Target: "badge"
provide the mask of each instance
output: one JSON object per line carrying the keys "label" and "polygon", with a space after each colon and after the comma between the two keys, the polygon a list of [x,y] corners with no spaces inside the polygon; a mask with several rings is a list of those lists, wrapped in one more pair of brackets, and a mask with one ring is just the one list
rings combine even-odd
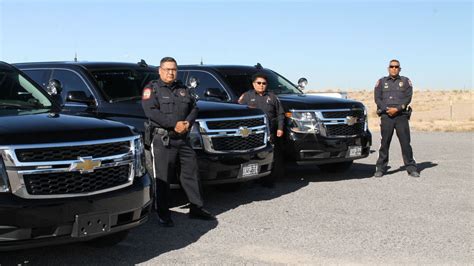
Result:
{"label": "badge", "polygon": [[401,80],[399,83],[399,87],[403,87],[404,84]]}
{"label": "badge", "polygon": [[153,91],[149,88],[145,88],[142,95],[142,100],[148,100],[151,96],[151,91]]}
{"label": "badge", "polygon": [[384,85],[384,89],[385,87],[387,90],[388,86],[388,83],[385,83]]}
{"label": "badge", "polygon": [[180,90],[179,93],[180,95],[184,97],[186,94],[184,90]]}
{"label": "badge", "polygon": [[266,100],[266,102],[268,105],[271,101],[270,97],[268,96]]}

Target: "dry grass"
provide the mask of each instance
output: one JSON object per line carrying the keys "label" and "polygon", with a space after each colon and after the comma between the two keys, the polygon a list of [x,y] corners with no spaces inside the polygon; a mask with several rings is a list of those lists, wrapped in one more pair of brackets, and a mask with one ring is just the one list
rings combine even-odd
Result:
{"label": "dry grass", "polygon": [[[415,89],[411,105],[413,109],[410,125],[412,130],[421,131],[465,132],[468,131],[474,131],[473,90],[459,91],[416,91]],[[374,131],[379,131],[379,119],[376,114],[376,107],[373,96],[373,91],[348,91],[348,98],[357,100],[362,102],[369,108],[369,128]]]}

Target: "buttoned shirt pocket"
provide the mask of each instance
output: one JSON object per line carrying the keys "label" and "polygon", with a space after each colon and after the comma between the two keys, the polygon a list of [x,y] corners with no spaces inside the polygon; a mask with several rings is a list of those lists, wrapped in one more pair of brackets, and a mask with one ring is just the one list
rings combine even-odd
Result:
{"label": "buttoned shirt pocket", "polygon": [[160,111],[164,113],[173,113],[173,108],[174,104],[171,98],[167,97],[160,97],[159,100],[160,107]]}

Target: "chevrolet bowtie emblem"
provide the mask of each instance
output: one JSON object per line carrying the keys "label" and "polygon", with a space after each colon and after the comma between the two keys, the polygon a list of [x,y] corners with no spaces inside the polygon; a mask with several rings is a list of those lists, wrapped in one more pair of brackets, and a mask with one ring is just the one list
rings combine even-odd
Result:
{"label": "chevrolet bowtie emblem", "polygon": [[251,134],[252,130],[246,127],[239,127],[238,131],[240,135],[244,138],[248,137]]}
{"label": "chevrolet bowtie emblem", "polygon": [[82,174],[83,173],[90,173],[94,171],[97,168],[101,166],[101,161],[99,160],[93,160],[92,157],[79,157],[77,158],[81,161],[80,162],[76,162],[71,164],[70,171],[78,171]]}
{"label": "chevrolet bowtie emblem", "polygon": [[347,125],[351,126],[357,123],[358,122],[358,118],[353,116],[348,116],[347,115],[346,120]]}

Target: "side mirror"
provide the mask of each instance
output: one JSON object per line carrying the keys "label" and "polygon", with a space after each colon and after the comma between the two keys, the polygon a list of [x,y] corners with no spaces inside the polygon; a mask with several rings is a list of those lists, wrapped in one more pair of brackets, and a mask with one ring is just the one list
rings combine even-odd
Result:
{"label": "side mirror", "polygon": [[192,89],[194,89],[198,87],[199,85],[199,79],[193,76],[192,75],[189,79],[188,83],[188,87]]}
{"label": "side mirror", "polygon": [[62,89],[62,85],[60,81],[56,79],[53,79],[49,81],[47,87],[46,85],[46,90],[48,94],[52,96],[59,95],[61,94],[63,87]]}
{"label": "side mirror", "polygon": [[298,82],[298,88],[303,89],[307,86],[308,82],[309,81],[305,78],[303,77],[299,79]]}
{"label": "side mirror", "polygon": [[69,102],[74,102],[87,104],[88,106],[95,105],[96,102],[95,101],[92,97],[88,97],[85,93],[84,91],[71,91],[67,94],[66,101]]}
{"label": "side mirror", "polygon": [[208,88],[207,90],[206,88],[205,94],[204,92],[205,97],[209,97],[216,98],[221,100],[225,100],[227,99],[227,95],[225,92],[218,88]]}

